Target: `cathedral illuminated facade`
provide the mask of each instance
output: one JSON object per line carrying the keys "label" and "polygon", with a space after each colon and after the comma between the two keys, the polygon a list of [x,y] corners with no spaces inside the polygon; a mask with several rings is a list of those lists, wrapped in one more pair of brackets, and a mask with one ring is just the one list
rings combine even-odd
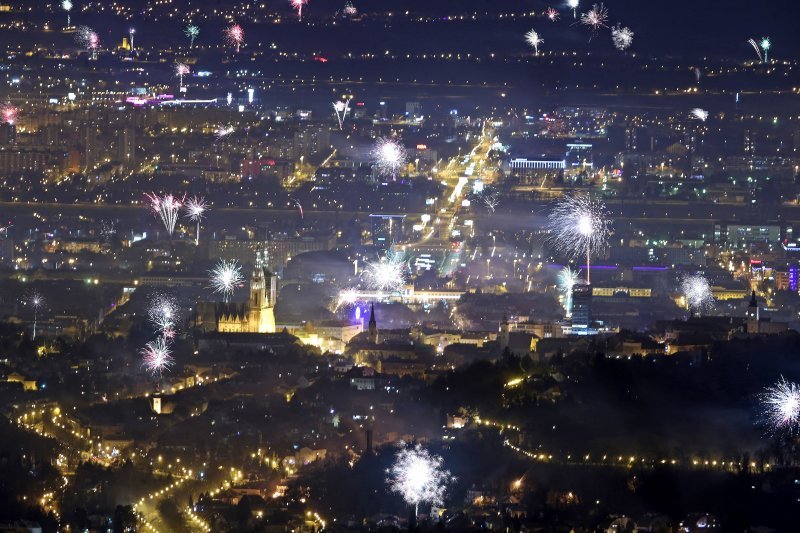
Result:
{"label": "cathedral illuminated facade", "polygon": [[247,303],[198,302],[198,309],[197,326],[207,332],[232,333],[276,333],[274,309],[277,298],[277,278],[268,268],[261,251],[257,251],[254,269],[250,278],[249,297]]}

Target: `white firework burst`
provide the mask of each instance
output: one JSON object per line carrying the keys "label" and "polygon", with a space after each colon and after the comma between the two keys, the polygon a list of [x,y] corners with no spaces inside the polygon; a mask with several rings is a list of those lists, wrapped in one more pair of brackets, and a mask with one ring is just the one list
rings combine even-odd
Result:
{"label": "white firework burst", "polygon": [[703,276],[699,274],[684,276],[681,281],[680,286],[680,290],[684,297],[688,308],[693,312],[700,313],[708,310],[712,307],[714,300],[708,280]]}
{"label": "white firework burst", "polygon": [[630,47],[633,41],[634,35],[633,31],[627,27],[623,27],[619,24],[618,24],[612,28],[611,32],[613,44],[618,50],[623,51]]}
{"label": "white firework burst", "polygon": [[210,276],[210,288],[212,288],[214,293],[220,293],[227,303],[235,290],[243,285],[244,279],[239,263],[235,260],[230,260],[220,259],[213,269],[209,272]]}
{"label": "white firework burst", "polygon": [[573,17],[577,19],[577,9],[579,6],[579,0],[567,0],[567,6],[571,9],[573,10]]}
{"label": "white firework burst", "polygon": [[378,261],[367,264],[365,272],[366,283],[371,289],[383,292],[395,292],[401,290],[405,284],[407,279],[407,271],[405,263],[396,256],[390,254]]}
{"label": "white firework burst", "polygon": [[560,16],[558,10],[552,7],[548,7],[546,11],[545,10],[545,15],[550,21],[554,22],[558,20]]}
{"label": "white firework burst", "polygon": [[693,108],[690,113],[692,118],[704,122],[709,118],[709,112],[701,108]]}
{"label": "white firework burst", "polygon": [[216,128],[214,133],[216,140],[220,140],[225,138],[231,135],[236,130],[231,126],[220,126]]}
{"label": "white firework burst", "polygon": [[532,29],[525,34],[525,39],[528,44],[534,49],[536,56],[539,52],[539,45],[543,43],[543,40],[539,34],[534,30]]}
{"label": "white firework burst", "polygon": [[414,448],[403,448],[396,454],[394,463],[387,471],[388,476],[387,481],[391,490],[401,495],[407,503],[414,506],[416,515],[422,502],[437,506],[443,504],[447,486],[455,480],[448,470],[443,469],[443,459],[439,456],[431,454],[417,444]]}
{"label": "white firework burst", "polygon": [[196,245],[199,245],[199,238],[200,226],[202,219],[203,219],[208,208],[204,198],[200,197],[194,197],[186,201],[187,216],[190,220],[196,223]]}
{"label": "white firework burst", "polygon": [[562,304],[568,317],[572,316],[572,294],[574,286],[579,282],[579,272],[575,271],[568,267],[564,267],[558,274],[558,288],[562,295]]}
{"label": "white firework burst", "polygon": [[159,337],[154,341],[148,342],[141,351],[143,358],[143,366],[154,375],[160,375],[174,364],[174,361],[168,341],[163,337]]}
{"label": "white firework burst", "polygon": [[601,3],[599,4],[594,4],[592,9],[582,15],[580,19],[580,23],[589,28],[594,35],[600,28],[607,28],[608,14],[608,9]]}
{"label": "white firework burst", "polygon": [[602,252],[608,246],[608,236],[611,228],[611,224],[604,203],[599,199],[587,193],[578,193],[571,196],[567,196],[557,203],[548,216],[548,226],[550,230],[549,240],[555,249],[566,256],[576,258],[585,255],[587,262],[587,283],[590,283],[590,270],[589,266],[591,255]]}
{"label": "white firework burst", "polygon": [[358,293],[355,288],[348,288],[340,291],[338,295],[336,304],[335,309],[346,308],[351,307],[356,304],[359,300]]}
{"label": "white firework burst", "polygon": [[792,434],[796,432],[800,426],[800,386],[781,377],[775,385],[768,387],[759,396],[761,407],[762,418],[772,433],[782,430]]}
{"label": "white firework burst", "polygon": [[396,176],[405,164],[407,159],[407,153],[403,145],[391,138],[379,138],[376,143],[373,149],[373,155],[376,167],[381,175]]}
{"label": "white firework burst", "polygon": [[159,216],[167,231],[170,236],[174,233],[175,228],[178,218],[179,212],[183,204],[183,200],[168,194],[163,196],[159,196],[154,193],[144,195],[150,202],[150,208],[154,214]]}
{"label": "white firework burst", "polygon": [[148,308],[148,317],[153,326],[167,338],[174,336],[176,325],[179,318],[179,307],[175,297],[165,294],[156,293],[151,297]]}

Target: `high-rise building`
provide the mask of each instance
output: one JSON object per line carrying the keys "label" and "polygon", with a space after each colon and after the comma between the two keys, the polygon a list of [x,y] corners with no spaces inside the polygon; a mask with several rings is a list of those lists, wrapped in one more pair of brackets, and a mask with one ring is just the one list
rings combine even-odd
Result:
{"label": "high-rise building", "polygon": [[8,123],[2,123],[0,126],[0,144],[6,145],[9,144],[14,144],[16,141],[16,125]]}
{"label": "high-rise building", "polygon": [[587,330],[590,326],[592,322],[591,304],[592,298],[592,290],[591,286],[584,283],[577,283],[573,286],[572,293],[572,328],[574,333],[577,330]]}
{"label": "high-rise building", "polygon": [[92,124],[87,124],[84,135],[84,167],[86,170],[90,170],[94,168],[99,158],[99,149],[97,137],[97,128]]}
{"label": "high-rise building", "polygon": [[118,153],[117,158],[125,167],[129,169],[135,165],[135,129],[131,126],[126,126],[118,131],[118,141],[117,145]]}
{"label": "high-rise building", "polygon": [[399,214],[371,214],[370,218],[372,225],[372,237],[373,245],[383,249],[387,249],[393,245],[402,241],[403,237],[403,226],[405,215]]}

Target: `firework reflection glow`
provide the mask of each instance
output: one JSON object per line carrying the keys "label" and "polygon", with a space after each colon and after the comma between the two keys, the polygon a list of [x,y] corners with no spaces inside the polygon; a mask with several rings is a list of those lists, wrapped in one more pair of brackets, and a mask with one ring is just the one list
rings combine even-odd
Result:
{"label": "firework reflection glow", "polygon": [[407,503],[414,506],[416,516],[420,503],[428,503],[436,506],[442,505],[447,487],[455,478],[449,472],[443,468],[443,460],[440,456],[432,455],[419,445],[412,448],[403,448],[396,454],[394,463],[387,471],[389,476],[387,481],[392,491],[400,494]]}

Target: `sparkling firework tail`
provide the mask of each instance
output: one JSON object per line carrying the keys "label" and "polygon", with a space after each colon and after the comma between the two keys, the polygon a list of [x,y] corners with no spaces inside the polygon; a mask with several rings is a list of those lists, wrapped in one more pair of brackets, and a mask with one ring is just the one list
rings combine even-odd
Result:
{"label": "sparkling firework tail", "polygon": [[210,272],[210,288],[212,288],[214,293],[219,293],[223,295],[223,299],[227,303],[235,290],[243,285],[244,279],[240,266],[236,260],[227,260],[221,259]]}
{"label": "sparkling firework tail", "polygon": [[168,235],[172,236],[178,219],[179,211],[183,204],[183,199],[179,199],[170,194],[159,197],[154,193],[144,195],[150,202],[150,207],[153,212],[160,217],[167,231]]}
{"label": "sparkling firework tail", "polygon": [[562,295],[562,300],[565,311],[568,318],[572,316],[572,295],[573,287],[579,282],[579,271],[573,271],[570,267],[565,267],[558,273],[558,288]]}
{"label": "sparkling firework tail", "polygon": [[26,303],[32,307],[34,311],[34,318],[32,335],[32,339],[35,340],[36,336],[37,327],[38,319],[38,312],[40,308],[44,305],[44,300],[40,293],[34,291],[29,294],[27,298]]}
{"label": "sparkling firework tail", "polygon": [[419,445],[412,448],[403,448],[396,454],[394,463],[387,471],[388,476],[387,481],[391,490],[401,495],[407,503],[414,506],[415,517],[418,513],[420,503],[426,503],[437,506],[442,505],[447,486],[456,479],[449,472],[443,468],[443,458],[433,455]]}
{"label": "sparkling firework tail", "polygon": [[577,258],[585,253],[587,261],[587,284],[590,284],[590,261],[592,253],[598,254],[607,247],[611,224],[604,203],[600,200],[587,193],[578,193],[571,196],[567,196],[557,203],[548,216],[548,226],[551,232],[548,240],[555,249],[568,257]]}
{"label": "sparkling firework tail", "polygon": [[205,215],[205,212],[208,208],[204,198],[200,197],[194,197],[186,201],[187,216],[190,220],[196,222],[196,246],[199,245],[200,224]]}
{"label": "sparkling firework tail", "polygon": [[187,64],[183,63],[177,63],[175,68],[176,74],[179,78],[179,84],[180,88],[183,88],[183,76],[190,74],[190,68]]}
{"label": "sparkling firework tail", "polygon": [[747,42],[752,46],[756,53],[758,57],[759,61],[763,61],[763,59],[761,49],[759,45],[755,40],[751,38]]}
{"label": "sparkling firework tail", "polygon": [[290,0],[290,3],[293,8],[298,11],[298,19],[302,21],[302,12],[303,6],[307,4],[309,0]]}
{"label": "sparkling firework tail", "polygon": [[794,435],[800,427],[800,387],[795,383],[787,381],[781,376],[780,380],[774,385],[766,388],[759,396],[761,407],[761,420],[767,425],[769,433],[776,433],[783,430]]}
{"label": "sparkling firework tail", "polygon": [[579,0],[567,0],[567,6],[573,10],[573,18],[577,20],[577,9],[579,6]]}
{"label": "sparkling firework tail", "polygon": [[535,30],[532,29],[525,34],[525,39],[528,44],[534,49],[536,55],[538,56],[538,48],[541,43],[543,43],[543,40]]}

